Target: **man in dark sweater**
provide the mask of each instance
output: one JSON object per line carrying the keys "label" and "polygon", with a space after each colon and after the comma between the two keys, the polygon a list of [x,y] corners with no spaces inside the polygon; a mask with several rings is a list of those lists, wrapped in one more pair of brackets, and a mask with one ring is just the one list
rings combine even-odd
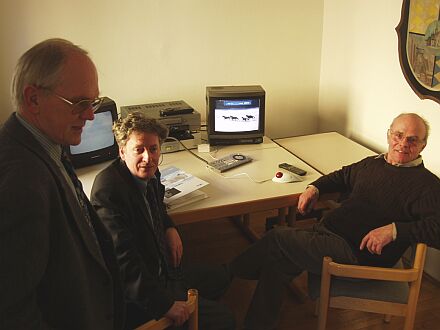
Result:
{"label": "man in dark sweater", "polygon": [[320,275],[323,256],[331,256],[336,262],[353,264],[392,267],[412,243],[423,242],[432,247],[440,248],[440,180],[424,167],[420,153],[426,145],[429,129],[428,123],[415,113],[402,114],[395,118],[388,131],[388,152],[382,155],[369,157],[320,178],[311,184],[299,198],[298,209],[303,214],[307,213],[317,201],[320,193],[340,192],[347,195],[341,206],[330,213],[318,224],[311,229],[301,230],[290,228],[274,229],[258,242],[232,261],[231,270],[235,276],[248,279],[259,280],[245,320],[245,329],[275,329],[285,289],[290,280],[305,270]]}

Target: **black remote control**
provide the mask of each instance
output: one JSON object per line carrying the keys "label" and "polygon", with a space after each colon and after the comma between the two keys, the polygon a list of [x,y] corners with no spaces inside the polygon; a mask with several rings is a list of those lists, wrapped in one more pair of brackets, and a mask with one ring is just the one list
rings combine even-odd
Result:
{"label": "black remote control", "polygon": [[287,163],[282,163],[278,165],[280,169],[281,168],[284,169],[300,176],[304,176],[307,172],[304,170]]}

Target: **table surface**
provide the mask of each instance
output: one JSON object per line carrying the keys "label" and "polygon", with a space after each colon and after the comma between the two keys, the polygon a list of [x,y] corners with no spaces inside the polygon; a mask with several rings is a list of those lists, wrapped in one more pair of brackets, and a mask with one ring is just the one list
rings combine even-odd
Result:
{"label": "table surface", "polygon": [[[279,139],[273,141],[265,137],[262,144],[223,146],[215,148],[209,153],[202,153],[194,152],[208,162],[232,153],[241,153],[252,158],[251,162],[220,174],[209,169],[204,162],[187,151],[164,154],[160,169],[172,166],[178,167],[210,184],[200,189],[207,194],[208,198],[174,209],[169,212],[175,222],[181,224],[217,218],[247,214],[255,212],[277,209],[296,205],[299,194],[312,182],[323,174],[327,174],[346,165],[360,160],[376,153],[335,132],[317,134]],[[308,171],[301,182],[283,184],[273,182],[271,179],[278,170],[278,164],[285,162]],[[85,193],[89,196],[94,179],[97,173],[111,162],[107,162],[76,170],[83,184]]]}
{"label": "table surface", "polygon": [[368,156],[377,154],[369,149],[355,142],[336,132],[324,133],[286,138],[278,139],[274,141],[323,174],[327,174],[344,166],[358,161]]}
{"label": "table surface", "polygon": [[[241,153],[252,158],[251,162],[230,170],[221,174],[215,172],[207,168],[206,164],[187,151],[164,154],[160,170],[173,165],[208,182],[210,184],[200,189],[207,194],[208,198],[171,210],[170,214],[175,222],[181,224],[217,218],[239,215],[255,212],[276,209],[296,205],[298,196],[306,187],[310,183],[318,178],[321,174],[288,151],[272,141],[265,137],[262,144],[246,145],[223,146],[209,153],[203,153],[193,152],[208,161],[219,158],[231,153]],[[301,182],[287,183],[274,183],[271,179],[278,170],[278,163],[286,162],[304,169],[307,173]],[[108,162],[76,170],[83,184],[85,193],[89,196],[94,179],[97,173],[110,163]],[[247,173],[251,178],[245,175],[236,175],[242,173]]]}

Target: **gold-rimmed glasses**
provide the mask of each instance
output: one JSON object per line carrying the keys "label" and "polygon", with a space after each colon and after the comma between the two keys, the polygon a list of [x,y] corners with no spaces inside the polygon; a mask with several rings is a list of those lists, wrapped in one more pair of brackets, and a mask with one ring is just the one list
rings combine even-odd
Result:
{"label": "gold-rimmed glasses", "polygon": [[406,136],[405,133],[398,131],[394,131],[391,129],[389,129],[388,132],[394,142],[400,143],[405,140],[410,146],[416,146],[424,142],[425,141],[421,139],[417,136]]}
{"label": "gold-rimmed glasses", "polygon": [[59,95],[51,90],[48,90],[49,92],[60,100],[68,104],[72,107],[72,114],[80,114],[86,111],[91,108],[94,113],[97,111],[102,104],[104,99],[104,97],[99,97],[93,100],[86,99],[78,101],[79,102],[73,102]]}

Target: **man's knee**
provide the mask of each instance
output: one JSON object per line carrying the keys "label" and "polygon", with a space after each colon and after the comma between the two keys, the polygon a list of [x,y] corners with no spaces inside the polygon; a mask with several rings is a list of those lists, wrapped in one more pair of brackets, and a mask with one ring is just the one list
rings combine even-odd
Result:
{"label": "man's knee", "polygon": [[287,227],[277,227],[270,231],[270,232],[263,238],[267,240],[266,245],[266,251],[272,254],[277,254],[281,252],[287,245],[287,247],[291,246],[295,239],[294,229]]}

